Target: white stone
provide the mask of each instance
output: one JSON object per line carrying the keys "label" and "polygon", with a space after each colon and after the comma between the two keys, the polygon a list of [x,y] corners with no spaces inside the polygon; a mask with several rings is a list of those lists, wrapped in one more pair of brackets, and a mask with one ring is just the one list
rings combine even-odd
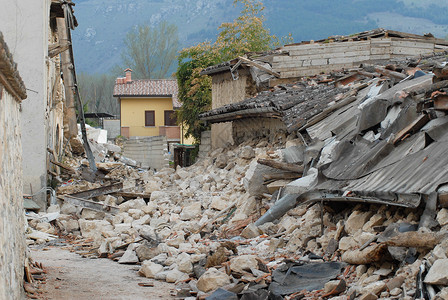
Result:
{"label": "white stone", "polygon": [[120,223],[122,224],[117,224],[114,226],[114,230],[118,233],[125,233],[129,231],[132,227],[131,223]]}
{"label": "white stone", "polygon": [[442,226],[447,225],[448,223],[448,209],[442,208],[437,215],[437,222]]}
{"label": "white stone", "polygon": [[361,293],[363,294],[370,293],[377,295],[378,295],[387,288],[385,282],[383,281],[378,281],[369,284],[361,289]]}
{"label": "white stone", "polygon": [[82,211],[81,216],[83,219],[90,220],[100,220],[104,218],[105,217],[105,213],[103,212],[98,212],[87,208],[83,208]]}
{"label": "white stone", "polygon": [[79,225],[78,220],[72,219],[68,219],[70,220],[62,220],[61,223],[62,223],[64,227],[67,232],[72,232],[76,231],[80,229]]}
{"label": "white stone", "polygon": [[129,208],[128,213],[134,220],[137,220],[142,217],[145,213],[140,209],[130,209]]}
{"label": "white stone", "polygon": [[161,188],[161,183],[157,182],[159,181],[150,180],[150,181],[146,183],[144,189],[145,189],[145,193],[152,193],[160,190]]}
{"label": "white stone", "polygon": [[215,197],[212,197],[212,202],[211,200],[210,208],[220,211],[228,207],[229,203],[230,202],[223,200],[221,197],[217,196],[213,196]]}
{"label": "white stone", "polygon": [[51,213],[60,212],[60,210],[61,210],[59,205],[55,204],[56,205],[50,205],[47,209],[47,213]]}
{"label": "white stone", "polygon": [[139,271],[141,274],[148,278],[155,278],[156,274],[162,271],[163,270],[163,266],[161,265],[148,260],[147,260],[143,262],[141,267]]}
{"label": "white stone", "polygon": [[255,152],[253,148],[249,146],[244,146],[241,150],[239,157],[247,160],[252,159],[255,157]]}
{"label": "white stone", "polygon": [[237,272],[242,273],[242,271],[249,271],[252,269],[258,269],[258,262],[255,255],[241,255],[236,257],[235,257],[230,260],[230,266],[231,270]]}
{"label": "white stone", "polygon": [[134,264],[139,262],[139,260],[134,250],[139,244],[135,243],[131,244],[130,244],[127,249],[123,255],[119,260],[118,263],[123,264]]}
{"label": "white stone", "polygon": [[292,182],[285,186],[285,193],[288,194],[300,194],[305,192],[311,189],[317,184],[318,170],[314,168],[310,168],[307,173],[307,175]]}
{"label": "white stone", "polygon": [[214,290],[230,283],[230,277],[226,274],[217,270],[216,268],[209,268],[199,279],[197,283],[197,288],[201,291],[206,293]]}
{"label": "white stone", "polygon": [[260,229],[252,223],[245,227],[241,234],[241,236],[242,236],[248,239],[257,237],[258,236],[262,233]]}
{"label": "white stone", "polygon": [[67,202],[64,202],[62,206],[60,212],[63,214],[68,214],[66,215],[75,214],[77,213],[77,207]]}
{"label": "white stone", "polygon": [[154,215],[152,214],[157,210],[158,206],[155,202],[153,202],[149,201],[147,205],[143,207],[142,206],[142,211],[146,214]]}
{"label": "white stone", "polygon": [[439,259],[438,261],[437,259],[429,270],[424,280],[425,283],[439,285],[448,285],[448,259]]}
{"label": "white stone", "polygon": [[172,269],[174,270],[167,271],[166,274],[166,279],[165,277],[166,282],[171,283],[176,283],[176,282],[185,280],[189,278],[189,275],[180,271],[177,269]]}
{"label": "white stone", "polygon": [[186,253],[180,253],[177,258],[177,264],[179,271],[189,274],[191,274],[193,271],[193,265],[191,261],[190,255],[189,255]]}
{"label": "white stone", "polygon": [[202,212],[201,203],[199,202],[195,202],[191,204],[183,208],[183,209],[180,215],[180,219],[183,220],[189,220],[200,217]]}
{"label": "white stone", "polygon": [[364,212],[357,210],[351,214],[345,223],[345,231],[349,234],[353,234],[360,229],[362,229],[365,224],[370,218],[373,214],[373,212],[367,211],[369,212]]}
{"label": "white stone", "polygon": [[167,193],[162,191],[155,191],[151,193],[150,202],[156,202],[165,201],[169,200],[169,197]]}
{"label": "white stone", "polygon": [[243,180],[243,183],[246,190],[251,196],[257,196],[262,194],[268,192],[267,188],[264,184],[264,179],[263,175],[268,174],[275,173],[279,173],[279,171],[273,168],[258,163],[257,160],[252,160],[247,171]]}
{"label": "white stone", "polygon": [[90,220],[80,219],[78,220],[79,224],[81,233],[83,237],[88,238],[94,238],[101,237],[101,233],[102,231],[113,230],[113,226],[108,222],[104,220]]}

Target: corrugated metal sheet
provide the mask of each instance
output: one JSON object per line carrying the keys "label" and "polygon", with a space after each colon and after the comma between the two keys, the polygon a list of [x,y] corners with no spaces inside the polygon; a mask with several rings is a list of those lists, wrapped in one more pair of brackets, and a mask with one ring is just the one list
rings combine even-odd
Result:
{"label": "corrugated metal sheet", "polygon": [[358,191],[373,191],[403,193],[417,193],[428,194],[437,190],[438,186],[448,182],[448,142],[434,142],[424,149],[407,156],[393,164],[384,167],[364,177],[357,180],[347,182],[348,184],[343,190]]}

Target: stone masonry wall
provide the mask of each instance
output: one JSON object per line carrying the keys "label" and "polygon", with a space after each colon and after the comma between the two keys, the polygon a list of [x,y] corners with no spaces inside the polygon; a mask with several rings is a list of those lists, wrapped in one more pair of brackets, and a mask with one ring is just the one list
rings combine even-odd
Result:
{"label": "stone masonry wall", "polygon": [[239,144],[247,140],[252,139],[257,137],[260,138],[264,137],[273,136],[280,130],[286,131],[286,128],[284,124],[280,119],[267,118],[263,118],[247,118],[233,121],[233,139],[236,144]]}
{"label": "stone masonry wall", "polygon": [[23,298],[23,279],[25,255],[25,250],[24,227],[25,221],[24,217],[22,185],[22,152],[20,118],[20,102],[10,95],[6,89],[0,83],[0,299],[19,299]]}
{"label": "stone masonry wall", "polygon": [[166,137],[162,136],[156,136],[154,137],[133,137],[124,143],[124,156],[133,159],[142,164],[142,167],[150,167],[148,168],[159,170],[166,167],[169,167],[168,148]]}

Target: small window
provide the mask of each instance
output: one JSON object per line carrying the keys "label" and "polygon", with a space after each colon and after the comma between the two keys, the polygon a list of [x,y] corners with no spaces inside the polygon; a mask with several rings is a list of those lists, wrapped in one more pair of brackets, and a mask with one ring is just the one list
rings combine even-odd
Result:
{"label": "small window", "polygon": [[145,111],[145,126],[155,126],[155,112],[153,111]]}
{"label": "small window", "polygon": [[177,118],[175,112],[172,110],[165,110],[164,113],[164,120],[165,126],[177,126],[176,121],[177,123]]}

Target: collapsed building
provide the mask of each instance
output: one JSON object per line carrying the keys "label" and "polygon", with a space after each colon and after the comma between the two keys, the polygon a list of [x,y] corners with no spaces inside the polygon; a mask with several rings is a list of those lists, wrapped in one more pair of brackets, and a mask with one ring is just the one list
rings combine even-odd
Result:
{"label": "collapsed building", "polygon": [[[187,299],[385,299],[446,299],[448,295],[448,258],[446,234],[448,230],[446,148],[448,69],[444,42],[430,37],[419,37],[429,44],[422,53],[407,45],[416,56],[389,56],[383,59],[352,62],[350,66],[338,66],[303,77],[284,78],[266,64],[245,57],[209,69],[224,77],[238,70],[239,76],[215,81],[225,91],[224,85],[240,85],[239,97],[247,98],[218,105],[202,115],[202,119],[213,124],[229,124],[232,142],[219,147],[212,141],[213,150],[191,167],[174,169],[142,170],[120,157],[119,149],[104,146],[102,161],[97,163],[99,172],[93,177],[85,173],[86,159],[75,157],[67,161],[61,170],[65,182],[57,189],[58,204],[50,207],[50,215],[29,215],[28,244],[43,243],[56,238],[58,230],[73,237],[72,249],[85,257],[107,257],[124,264],[140,264],[139,273],[144,277],[176,283],[176,297]],[[267,78],[265,89],[257,87],[257,78]],[[385,31],[369,32],[394,41]],[[267,55],[289,56],[280,50]],[[253,79],[254,85],[246,86]]]}

